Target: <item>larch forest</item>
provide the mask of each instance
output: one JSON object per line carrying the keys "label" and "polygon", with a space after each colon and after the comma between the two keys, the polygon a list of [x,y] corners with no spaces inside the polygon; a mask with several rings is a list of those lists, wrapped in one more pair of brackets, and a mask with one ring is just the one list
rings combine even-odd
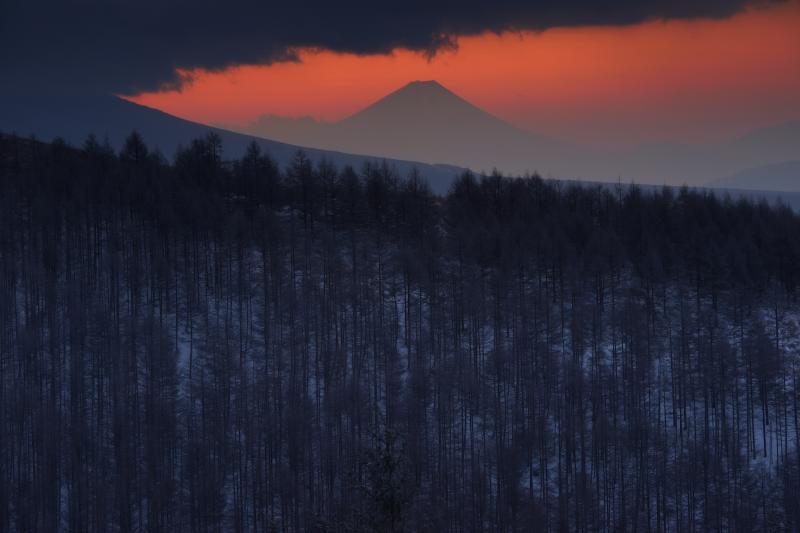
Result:
{"label": "larch forest", "polygon": [[722,197],[686,188],[644,190],[634,185],[606,186],[464,173],[443,196],[434,195],[422,175],[399,176],[387,163],[340,169],[297,153],[293,163],[281,169],[254,144],[241,160],[226,160],[218,137],[197,138],[168,161],[134,132],[119,152],[91,136],[81,148],[0,135],[0,532],[490,531],[797,531],[800,527],[800,307],[800,216],[785,205]]}

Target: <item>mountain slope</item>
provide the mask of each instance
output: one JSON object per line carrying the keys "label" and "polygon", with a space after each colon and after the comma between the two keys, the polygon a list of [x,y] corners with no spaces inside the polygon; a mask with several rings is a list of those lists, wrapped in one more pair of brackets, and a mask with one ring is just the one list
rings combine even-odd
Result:
{"label": "mountain slope", "polygon": [[[132,130],[137,130],[151,147],[158,148],[166,157],[171,158],[180,145],[184,145],[213,131],[221,137],[225,158],[237,158],[243,154],[247,145],[255,139],[281,167],[289,163],[299,147],[272,140],[245,135],[180,119],[157,110],[138,105],[116,97],[83,95],[78,96],[40,95],[28,98],[18,94],[12,99],[5,98],[0,105],[0,131],[22,135],[32,135],[48,141],[58,136],[79,147],[92,132],[101,140],[106,136],[114,147],[120,147]],[[427,178],[436,192],[445,192],[452,181],[464,169],[443,165],[432,165],[411,161],[389,160],[400,175],[405,176],[415,167]],[[377,161],[375,157],[328,151],[312,148],[302,148],[311,159],[317,161],[324,157],[340,167],[350,165],[359,170],[366,161]]]}
{"label": "mountain slope", "polygon": [[727,143],[722,146],[728,155],[740,154],[740,157],[751,157],[757,160],[778,162],[797,159],[800,154],[800,120],[794,120],[754,130]]}
{"label": "mountain slope", "polygon": [[735,173],[729,176],[711,181],[708,186],[717,187],[725,187],[755,190],[770,190],[796,192],[800,192],[800,160],[796,160],[756,167]]}

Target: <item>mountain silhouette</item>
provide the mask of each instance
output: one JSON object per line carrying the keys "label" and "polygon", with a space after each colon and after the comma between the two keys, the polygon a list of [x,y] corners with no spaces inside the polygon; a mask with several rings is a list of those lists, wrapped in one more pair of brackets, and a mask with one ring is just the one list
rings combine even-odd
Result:
{"label": "mountain silhouette", "polygon": [[345,151],[403,159],[410,158],[429,163],[444,163],[467,167],[479,172],[489,172],[496,168],[508,173],[519,174],[536,171],[547,174],[557,168],[563,175],[563,155],[575,149],[565,143],[517,128],[477,107],[434,80],[411,82],[356,113],[338,122],[325,124],[309,119],[286,119],[270,116],[263,117],[239,131],[289,142],[306,144],[326,149]]}
{"label": "mountain silhouette", "polygon": [[386,133],[397,132],[428,136],[432,134],[453,133],[453,128],[462,125],[488,129],[491,133],[509,135],[526,135],[522,131],[515,128],[475,106],[438,83],[438,81],[414,81],[391,93],[366,108],[339,122],[340,127],[356,130],[393,125]]}

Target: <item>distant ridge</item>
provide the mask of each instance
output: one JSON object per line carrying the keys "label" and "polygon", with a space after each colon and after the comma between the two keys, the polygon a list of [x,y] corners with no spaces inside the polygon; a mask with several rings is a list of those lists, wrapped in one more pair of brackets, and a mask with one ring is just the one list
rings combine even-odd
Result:
{"label": "distant ridge", "polygon": [[[335,123],[322,123],[309,118],[298,119],[264,116],[248,126],[231,128],[241,132],[319,148],[468,167],[477,172],[490,172],[495,169],[514,175],[536,172],[546,177],[600,181],[632,181],[657,185],[665,183],[701,186],[748,169],[796,159],[800,151],[800,122],[792,121],[757,130],[728,141],[701,147],[672,142],[649,143],[625,150],[601,150],[560,141],[515,127],[479,108],[435,80],[415,80],[395,90],[354,114]],[[790,190],[800,190],[799,183]]]}
{"label": "distant ridge", "polygon": [[713,187],[724,187],[754,190],[800,191],[800,160],[796,160],[760,166],[741,171],[726,177],[714,180],[708,184]]}

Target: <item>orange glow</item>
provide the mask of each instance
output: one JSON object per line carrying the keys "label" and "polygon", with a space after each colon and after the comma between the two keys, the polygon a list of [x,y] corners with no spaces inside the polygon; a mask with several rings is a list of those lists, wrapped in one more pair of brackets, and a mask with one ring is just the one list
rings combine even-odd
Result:
{"label": "orange glow", "polygon": [[304,49],[299,51],[300,62],[237,67],[218,72],[197,71],[181,72],[192,80],[180,90],[141,94],[129,99],[188,119],[211,124],[245,124],[264,114],[335,120],[354,112],[413,79],[434,79],[478,106],[520,127],[557,137],[596,143],[626,143],[662,139],[702,142],[721,138],[800,116],[800,0],[768,8],[754,8],[724,21],[653,21],[629,27],[558,28],[539,33],[488,34],[461,38],[456,51],[442,51],[430,60],[412,51],[396,50],[390,55],[362,56]]}

